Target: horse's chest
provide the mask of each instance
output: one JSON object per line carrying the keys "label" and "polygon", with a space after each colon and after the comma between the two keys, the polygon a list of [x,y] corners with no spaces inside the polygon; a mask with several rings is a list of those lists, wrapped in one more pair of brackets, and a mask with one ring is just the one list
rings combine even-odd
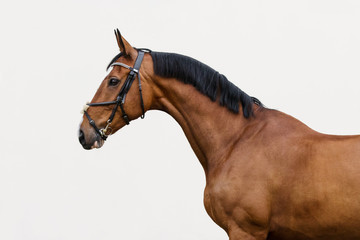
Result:
{"label": "horse's chest", "polygon": [[267,212],[263,207],[267,205],[265,201],[264,194],[260,191],[256,190],[252,187],[246,186],[239,181],[234,183],[231,179],[219,179],[213,183],[208,183],[205,189],[204,198],[204,204],[207,212],[210,216],[215,222],[226,230],[229,220],[232,222],[235,221],[241,221],[244,219],[244,215],[252,214],[254,213],[258,215],[257,211],[254,212],[253,209],[261,209],[265,210],[260,214],[262,215]]}
{"label": "horse's chest", "polygon": [[225,196],[223,195],[225,194],[215,190],[213,186],[206,185],[208,186],[205,188],[204,197],[204,205],[206,210],[208,214],[213,220],[215,222],[224,229],[226,230],[226,216],[226,212],[222,203],[221,196]]}

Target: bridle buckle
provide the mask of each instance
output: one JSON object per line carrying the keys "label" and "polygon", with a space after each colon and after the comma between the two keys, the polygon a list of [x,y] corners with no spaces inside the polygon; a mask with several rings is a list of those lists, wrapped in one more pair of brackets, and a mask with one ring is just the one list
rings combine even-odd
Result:
{"label": "bridle buckle", "polygon": [[[107,125],[105,126],[106,127],[99,130],[101,135],[101,136],[106,137],[110,136],[112,133],[112,128],[110,126],[112,122],[110,120],[109,122],[110,118],[107,122]],[[108,135],[107,133],[109,129],[110,133]]]}

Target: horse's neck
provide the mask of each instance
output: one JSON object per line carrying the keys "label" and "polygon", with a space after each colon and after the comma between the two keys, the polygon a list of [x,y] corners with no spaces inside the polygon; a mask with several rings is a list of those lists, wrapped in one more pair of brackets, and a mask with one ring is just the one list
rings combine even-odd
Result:
{"label": "horse's neck", "polygon": [[167,112],[180,124],[191,146],[204,168],[205,172],[209,171],[214,168],[221,162],[239,139],[249,121],[244,118],[241,109],[239,114],[235,114],[231,112],[225,107],[220,106],[218,102],[213,102],[206,96],[202,94],[192,86],[183,83],[174,79],[158,79],[156,82],[158,93],[157,102],[154,108]]}

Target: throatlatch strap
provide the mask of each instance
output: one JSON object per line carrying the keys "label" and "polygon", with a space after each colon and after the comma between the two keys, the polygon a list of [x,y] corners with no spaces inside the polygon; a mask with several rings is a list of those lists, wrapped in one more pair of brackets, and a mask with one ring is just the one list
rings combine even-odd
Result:
{"label": "throatlatch strap", "polygon": [[[145,53],[143,51],[139,51],[138,58],[140,60],[136,62],[134,68],[138,70],[137,74],[138,76],[138,81],[140,97],[142,111],[142,115],[141,117],[143,120],[145,116],[144,105],[142,93],[141,81],[140,76],[140,69],[143,58]],[[138,63],[138,66],[136,66],[136,63]]]}

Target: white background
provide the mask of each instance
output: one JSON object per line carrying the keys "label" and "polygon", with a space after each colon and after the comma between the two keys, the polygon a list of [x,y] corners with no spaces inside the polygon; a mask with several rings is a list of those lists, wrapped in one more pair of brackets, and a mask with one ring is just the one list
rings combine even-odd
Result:
{"label": "white background", "polygon": [[108,140],[102,150],[84,151],[78,142],[77,131],[81,116],[79,112],[85,102],[91,99],[101,81],[106,74],[105,67],[118,50],[112,30],[118,27],[127,40],[134,46],[189,55],[213,67],[250,95],[257,97],[268,107],[278,109],[296,117],[318,131],[336,134],[355,134],[360,132],[359,84],[360,76],[360,2],[343,0],[259,1],[187,1],[145,1],[95,0],[61,1],[4,1],[0,2],[0,128],[0,239],[12,240],[87,239],[103,239],[204,240],[227,239],[226,234],[206,215],[201,198],[205,184],[204,174],[181,129],[171,117],[161,112],[153,111],[148,113],[146,119],[133,122]]}

